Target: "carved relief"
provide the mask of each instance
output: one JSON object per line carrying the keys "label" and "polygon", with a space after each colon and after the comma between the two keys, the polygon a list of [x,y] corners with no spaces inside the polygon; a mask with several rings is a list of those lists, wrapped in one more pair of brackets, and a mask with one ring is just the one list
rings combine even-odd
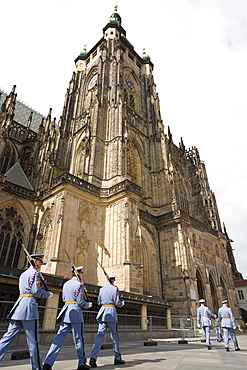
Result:
{"label": "carved relief", "polygon": [[76,248],[77,246],[78,253],[76,254],[81,255],[84,257],[86,257],[88,253],[89,245],[89,241],[86,236],[86,233],[84,229],[82,229],[81,234],[77,239]]}

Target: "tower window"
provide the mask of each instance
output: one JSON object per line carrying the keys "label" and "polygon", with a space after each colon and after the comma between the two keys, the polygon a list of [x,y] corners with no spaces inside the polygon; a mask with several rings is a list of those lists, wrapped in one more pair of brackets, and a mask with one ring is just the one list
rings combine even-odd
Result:
{"label": "tower window", "polygon": [[13,207],[9,207],[4,209],[0,210],[0,264],[3,265],[17,268],[19,264],[22,247],[23,233],[23,221],[17,211]]}
{"label": "tower window", "polygon": [[238,294],[239,300],[244,300],[244,294],[243,290],[238,290]]}

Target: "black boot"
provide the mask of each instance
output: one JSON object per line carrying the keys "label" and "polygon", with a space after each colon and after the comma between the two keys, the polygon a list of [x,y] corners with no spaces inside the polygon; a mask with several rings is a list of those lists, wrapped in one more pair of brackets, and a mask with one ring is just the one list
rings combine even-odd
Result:
{"label": "black boot", "polygon": [[78,366],[77,370],[89,369],[90,367],[90,366],[86,364],[82,364],[84,365]]}
{"label": "black boot", "polygon": [[44,363],[43,366],[43,370],[52,370],[52,366],[46,363]]}
{"label": "black boot", "polygon": [[90,358],[90,359],[89,363],[92,368],[95,367],[97,367],[96,360],[94,358]]}
{"label": "black boot", "polygon": [[121,365],[125,364],[125,361],[121,359],[120,360],[116,360],[115,358],[114,365]]}

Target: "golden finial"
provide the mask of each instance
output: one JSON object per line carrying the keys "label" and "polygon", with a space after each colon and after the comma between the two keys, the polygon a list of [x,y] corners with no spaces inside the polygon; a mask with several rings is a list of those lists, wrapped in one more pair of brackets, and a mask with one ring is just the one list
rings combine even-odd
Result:
{"label": "golden finial", "polygon": [[117,1],[114,7],[114,12],[117,12],[118,8],[118,4]]}

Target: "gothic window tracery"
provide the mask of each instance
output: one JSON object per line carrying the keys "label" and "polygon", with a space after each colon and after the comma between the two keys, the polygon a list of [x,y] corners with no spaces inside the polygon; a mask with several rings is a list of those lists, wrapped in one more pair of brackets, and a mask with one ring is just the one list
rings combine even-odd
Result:
{"label": "gothic window tracery", "polygon": [[131,177],[131,181],[139,185],[140,186],[142,186],[141,175],[141,162],[140,157],[137,150],[133,144],[131,144],[127,152],[127,172]]}
{"label": "gothic window tracery", "polygon": [[14,165],[15,161],[15,156],[13,148],[11,147],[9,143],[7,143],[3,151],[3,155],[0,162],[0,173],[4,174],[5,173]]}
{"label": "gothic window tracery", "polygon": [[31,152],[30,148],[26,147],[23,154],[23,158],[21,164],[24,171],[28,177],[30,176],[31,172]]}
{"label": "gothic window tracery", "polygon": [[10,206],[0,210],[0,265],[12,267],[22,267],[19,265],[22,248],[24,225],[21,217],[13,206]]}

